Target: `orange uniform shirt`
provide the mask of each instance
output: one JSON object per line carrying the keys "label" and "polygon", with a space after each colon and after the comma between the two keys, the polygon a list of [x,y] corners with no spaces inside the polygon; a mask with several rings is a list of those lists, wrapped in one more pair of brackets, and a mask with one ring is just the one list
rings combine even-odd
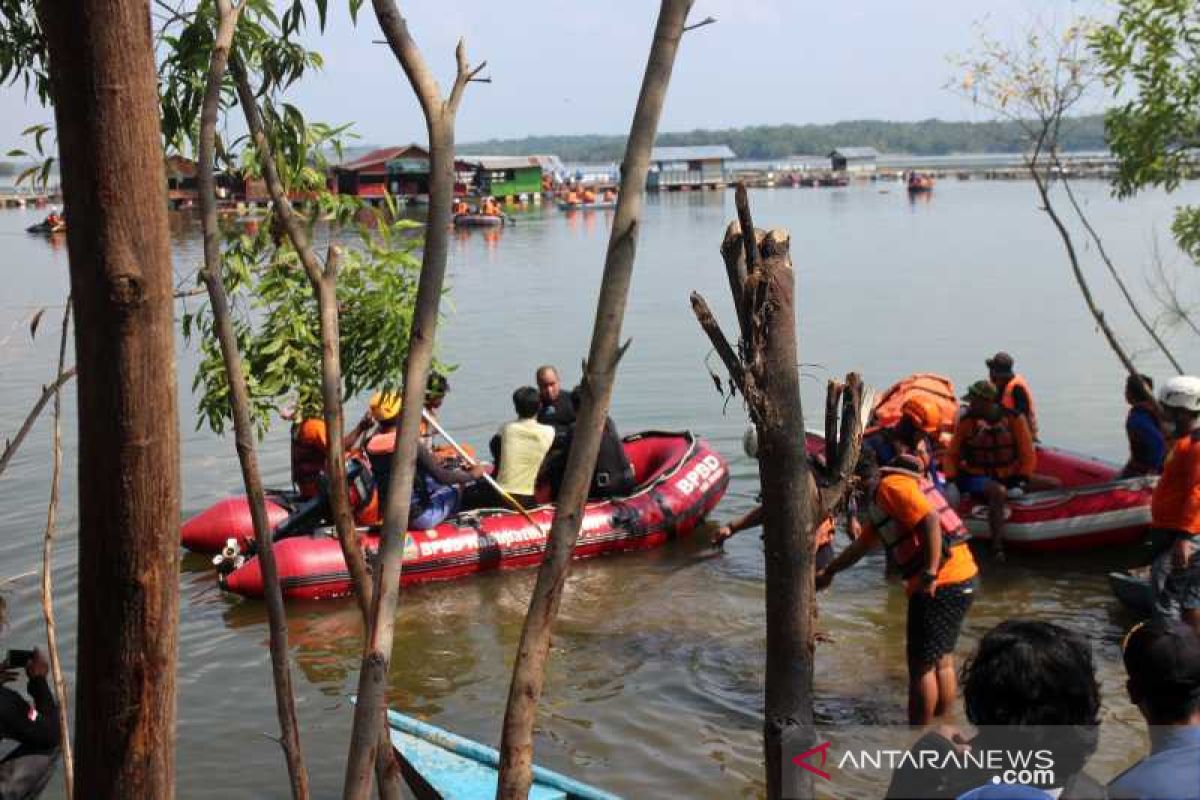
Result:
{"label": "orange uniform shirt", "polygon": [[[1010,469],[998,471],[1001,478],[1017,475],[1028,477],[1035,472],[1037,461],[1032,432],[1023,415],[1009,415],[1007,420],[1014,437],[1017,453],[1017,460]],[[959,420],[942,466],[947,479],[953,479],[960,474],[981,474],[979,470],[972,469],[963,459],[964,444],[970,439],[979,424],[974,417],[966,416]]]}
{"label": "orange uniform shirt", "polygon": [[1151,506],[1152,526],[1183,531],[1200,536],[1200,434],[1192,434],[1177,441],[1167,455],[1162,473],[1153,494]]}
{"label": "orange uniform shirt", "polygon": [[[917,530],[928,515],[934,510],[920,488],[916,479],[906,475],[888,474],[881,481],[876,491],[875,500],[888,516],[909,530]],[[950,547],[949,555],[941,560],[934,587],[964,582],[978,574],[978,568],[969,548],[964,545]],[[906,590],[910,596],[920,589],[920,573],[906,580]],[[871,541],[880,541],[874,526],[866,525],[862,535],[873,537]]]}

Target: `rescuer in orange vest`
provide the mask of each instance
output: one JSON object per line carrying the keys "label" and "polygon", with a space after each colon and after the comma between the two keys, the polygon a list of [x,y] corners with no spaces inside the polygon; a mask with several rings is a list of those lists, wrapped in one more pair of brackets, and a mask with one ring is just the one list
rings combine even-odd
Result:
{"label": "rescuer in orange vest", "polygon": [[1024,376],[1014,373],[1014,358],[1006,352],[1000,351],[985,362],[989,372],[989,380],[996,387],[1001,405],[1008,410],[1024,416],[1034,440],[1039,441],[1039,431],[1036,410],[1031,390]]}

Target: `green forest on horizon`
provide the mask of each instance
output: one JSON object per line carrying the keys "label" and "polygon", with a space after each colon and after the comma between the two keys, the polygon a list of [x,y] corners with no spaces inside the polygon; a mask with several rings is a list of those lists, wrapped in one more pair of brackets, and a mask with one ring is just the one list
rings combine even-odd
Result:
{"label": "green forest on horizon", "polygon": [[[826,155],[835,148],[849,146],[872,146],[882,153],[929,156],[970,153],[1011,153],[1026,150],[1027,138],[1017,121],[955,122],[930,119],[913,122],[861,120],[824,124],[754,126],[732,129],[660,133],[656,142],[660,146],[729,145],[740,160],[778,159],[796,155]],[[544,135],[510,139],[496,139],[460,145],[461,152],[482,155],[554,154],[566,161],[581,162],[619,161],[627,137],[619,135]],[[1063,128],[1060,147],[1069,151],[1106,150],[1103,114],[1072,118]]]}

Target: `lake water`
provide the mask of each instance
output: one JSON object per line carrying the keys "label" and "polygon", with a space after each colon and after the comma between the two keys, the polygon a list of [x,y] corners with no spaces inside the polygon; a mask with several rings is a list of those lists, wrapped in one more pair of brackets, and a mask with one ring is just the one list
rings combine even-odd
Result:
{"label": "lake water", "polygon": [[[798,276],[803,390],[810,424],[817,423],[826,379],[855,368],[877,387],[917,370],[947,373],[961,386],[984,375],[984,357],[1008,349],[1035,389],[1046,441],[1118,460],[1124,455],[1122,374],[1081,303],[1056,237],[1028,182],[941,182],[931,196],[911,202],[899,184],[751,191],[757,225],[789,228]],[[537,762],[630,797],[754,798],[763,792],[760,741],[764,647],[762,560],[758,535],[748,531],[715,556],[698,538],[651,552],[575,564],[559,619],[537,739]],[[565,215],[548,208],[519,214],[515,227],[456,235],[451,250],[451,307],[442,329],[442,353],[459,366],[441,418],[451,431],[479,448],[511,412],[509,396],[542,363],[558,363],[565,383],[575,382],[588,343],[611,215]],[[744,512],[757,490],[757,466],[740,452],[745,411],[716,395],[705,366],[709,348],[689,309],[688,291],[702,291],[728,328],[734,320],[718,246],[734,207],[731,192],[653,196],[647,200],[625,332],[633,340],[616,385],[613,414],[622,431],[691,428],[709,439],[729,460],[734,479],[716,517]],[[264,607],[220,592],[206,558],[182,555],[179,648],[178,796],[185,798],[285,797],[287,775],[276,743]],[[524,571],[418,588],[402,595],[391,680],[393,706],[486,742],[497,742],[512,659],[535,573]],[[1084,633],[1092,641],[1105,698],[1102,744],[1091,771],[1106,779],[1144,752],[1141,722],[1124,695],[1117,643],[1132,621],[1107,591],[1105,570],[1137,560],[1137,552],[985,563],[981,589],[959,645],[962,656],[992,624],[1015,615],[1055,621]],[[903,592],[883,581],[877,557],[841,577],[821,602],[816,684],[818,717],[832,726],[895,726],[904,721]],[[11,435],[51,374],[67,277],[66,250],[23,231],[38,211],[0,211],[6,290],[0,302],[0,431]],[[340,794],[359,651],[358,612],[349,601],[290,606],[289,625],[298,709],[315,797]],[[0,578],[38,569],[49,479],[49,423],[43,418],[0,482]],[[1150,195],[1118,205],[1099,182],[1077,188],[1136,292],[1146,295],[1144,274],[1156,236],[1181,267],[1166,232],[1173,206],[1200,198],[1193,184],[1172,197]],[[195,428],[195,401],[189,394],[195,357],[180,345],[184,513],[191,514],[240,488],[233,441]],[[73,667],[76,580],[74,423],[65,423],[66,471],[55,577],[61,641],[68,668]],[[24,648],[43,641],[36,577],[23,577],[3,587],[10,619],[3,646]],[[1087,247],[1088,271],[1107,312],[1152,375],[1164,374]],[[286,428],[278,425],[261,447],[267,484],[284,485],[288,477]],[[185,218],[173,219],[177,273],[188,274],[199,260],[197,228]],[[1197,339],[1173,337],[1184,363],[1200,370]],[[828,796],[876,797],[879,791],[852,783],[833,787]],[[50,306],[32,343],[27,320],[42,306]],[[363,397],[349,402],[348,419],[362,414]],[[62,796],[57,778],[47,796]]]}

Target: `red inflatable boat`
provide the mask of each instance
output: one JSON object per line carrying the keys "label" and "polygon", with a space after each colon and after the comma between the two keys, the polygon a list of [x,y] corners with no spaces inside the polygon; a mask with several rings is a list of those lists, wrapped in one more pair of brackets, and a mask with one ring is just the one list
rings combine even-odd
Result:
{"label": "red inflatable boat", "polygon": [[[688,535],[719,502],[730,480],[726,462],[702,440],[689,433],[645,432],[625,438],[624,445],[638,480],[638,487],[630,496],[588,503],[574,557],[579,558],[657,547],[673,537]],[[540,563],[546,545],[543,535],[519,514],[508,510],[488,509],[459,514],[433,529],[408,531],[405,541],[402,585],[458,578],[487,570],[528,566]],[[274,547],[284,597],[302,599],[322,599],[348,595],[352,589],[338,540],[329,534],[313,534],[280,540]],[[219,578],[223,588],[242,595],[260,598],[263,587],[258,558],[250,558],[240,567]],[[548,534],[554,514],[553,506],[541,506],[531,513]],[[379,540],[374,531],[361,536],[369,558],[377,551]]]}
{"label": "red inflatable boat", "polygon": [[[1150,521],[1149,503],[1158,476],[1119,479],[1120,467],[1116,464],[1054,448],[1038,445],[1036,473],[1057,477],[1063,482],[1063,489],[1028,493],[1008,500],[1003,539],[1008,549],[1039,552],[1063,552],[1089,550],[1097,547],[1135,544],[1142,540]],[[959,507],[960,514],[974,537],[990,539],[986,506],[967,499]]]}
{"label": "red inflatable boat", "polygon": [[[1157,476],[1118,479],[1120,467],[1112,463],[1055,448],[1037,445],[1037,473],[1057,477],[1063,482],[1063,489],[1033,492],[1010,498],[1007,503],[1004,541],[1009,550],[1027,552],[1078,552],[1098,547],[1137,544],[1146,532],[1150,519],[1149,505]],[[965,497],[956,508],[974,538],[990,539],[986,505]],[[806,438],[809,453],[824,453],[823,436],[811,433]]]}
{"label": "red inflatable boat", "polygon": [[[195,552],[213,554],[220,552],[230,537],[236,539],[240,548],[245,550],[254,537],[249,505],[244,495],[238,495],[217,502],[204,511],[186,520],[181,527],[181,540],[184,547]],[[266,507],[269,523],[273,529],[287,519],[299,498],[298,494],[289,492],[269,491],[266,498]]]}

